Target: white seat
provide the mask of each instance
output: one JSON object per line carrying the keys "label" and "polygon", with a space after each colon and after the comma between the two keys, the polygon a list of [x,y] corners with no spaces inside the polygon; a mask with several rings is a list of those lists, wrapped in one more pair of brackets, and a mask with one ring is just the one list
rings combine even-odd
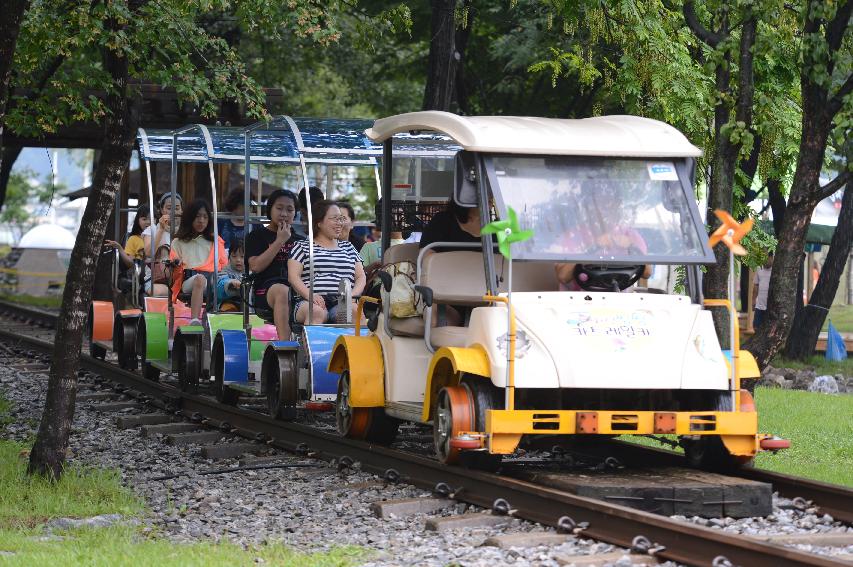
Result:
{"label": "white seat", "polygon": [[435,348],[446,347],[462,347],[466,346],[467,331],[467,327],[445,326],[440,327],[435,327],[431,329],[431,340],[432,344]]}

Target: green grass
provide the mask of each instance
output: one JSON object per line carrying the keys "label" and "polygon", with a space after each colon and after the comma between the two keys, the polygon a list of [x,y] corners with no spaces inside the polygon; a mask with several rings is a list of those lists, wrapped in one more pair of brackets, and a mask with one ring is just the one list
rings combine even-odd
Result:
{"label": "green grass", "polygon": [[11,295],[7,294],[0,294],[0,299],[14,303],[16,303],[33,307],[58,310],[61,306],[62,302],[62,295],[52,296]]}
{"label": "green grass", "polygon": [[57,517],[86,517],[109,513],[117,513],[127,516],[136,516],[144,511],[142,501],[121,485],[119,472],[69,466],[57,484],[37,476],[33,477],[26,475],[27,457],[27,447],[18,443],[0,440],[0,529],[11,529],[30,528],[42,523],[47,519]]}
{"label": "green grass", "polygon": [[365,555],[362,549],[353,547],[339,548],[326,553],[304,554],[295,552],[281,544],[269,544],[245,549],[233,543],[209,543],[177,544],[164,540],[157,540],[140,536],[137,529],[129,526],[116,526],[102,529],[81,529],[58,533],[62,539],[41,541],[39,535],[20,532],[0,532],[0,551],[10,552],[15,555],[0,556],[1,565],[28,567],[36,566],[55,567],[59,565],[84,565],[88,567],[111,567],[115,565],[205,567],[255,566],[263,559],[265,565],[304,567],[344,567],[357,564]]}
{"label": "green grass", "polygon": [[853,487],[853,395],[829,395],[810,392],[764,388],[757,388],[755,397],[759,418],[759,431],[772,433],[791,440],[791,448],[776,454],[762,453],[756,457],[756,467]]}
{"label": "green grass", "polygon": [[120,523],[108,528],[85,528],[48,533],[43,526],[48,520],[58,517],[89,517],[101,514],[121,514],[126,520],[139,519],[145,512],[144,503],[121,483],[118,472],[70,466],[58,483],[26,475],[26,445],[0,439],[0,565],[55,567],[59,565],[111,566],[124,565],[161,567],[168,566],[254,566],[259,558],[269,565],[308,567],[343,567],[357,564],[368,552],[358,547],[340,547],[326,553],[306,554],[298,553],[278,542],[244,549],[237,544],[205,542],[189,544],[175,544],[154,534],[145,534],[139,526],[132,522]]}
{"label": "green grass", "polygon": [[830,318],[840,333],[853,333],[853,305],[833,305],[830,309],[829,316],[822,327],[822,331],[825,332],[828,330],[828,324]]}
{"label": "green grass", "polygon": [[[776,453],[760,453],[756,458],[755,467],[847,486],[853,486],[853,395],[830,395],[801,391],[758,387],[755,394],[756,407],[759,414],[759,431],[773,434],[791,440],[792,448]],[[632,436],[623,436],[619,439],[661,448],[660,443],[652,439]]]}

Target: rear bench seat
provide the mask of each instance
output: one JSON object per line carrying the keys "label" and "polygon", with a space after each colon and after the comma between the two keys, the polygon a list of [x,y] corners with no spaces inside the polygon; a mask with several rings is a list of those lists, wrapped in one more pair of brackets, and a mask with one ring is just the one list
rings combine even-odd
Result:
{"label": "rear bench seat", "polygon": [[[422,260],[421,272],[418,276],[418,285],[430,288],[433,294],[433,304],[457,305],[472,307],[485,305],[483,298],[486,292],[484,263],[482,253],[478,251],[453,251],[428,254]],[[518,262],[513,263],[513,291],[554,291],[558,288],[553,262]],[[442,326],[432,328],[430,334],[431,346],[435,348],[446,346],[465,346],[467,327]],[[389,330],[395,335],[414,337],[424,337],[425,321],[431,315],[425,311],[424,316],[405,318],[391,318],[388,323]],[[385,263],[405,260],[413,261],[411,244],[393,246],[384,257]],[[506,291],[506,285],[508,268],[507,263],[498,260],[497,266],[503,273],[501,291]]]}

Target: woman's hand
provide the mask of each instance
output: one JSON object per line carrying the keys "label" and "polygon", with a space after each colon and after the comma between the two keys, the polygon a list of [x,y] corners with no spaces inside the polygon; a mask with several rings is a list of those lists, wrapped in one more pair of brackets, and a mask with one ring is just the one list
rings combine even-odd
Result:
{"label": "woman's hand", "polygon": [[322,309],[326,308],[324,297],[320,294],[315,294],[313,298],[313,304]]}
{"label": "woman's hand", "polygon": [[104,247],[107,248],[114,249],[118,249],[121,247],[120,244],[115,241],[106,239],[105,241],[104,239]]}
{"label": "woman's hand", "polygon": [[170,221],[169,214],[167,213],[163,213],[160,218],[159,221],[159,225],[162,230],[167,231],[169,230]]}

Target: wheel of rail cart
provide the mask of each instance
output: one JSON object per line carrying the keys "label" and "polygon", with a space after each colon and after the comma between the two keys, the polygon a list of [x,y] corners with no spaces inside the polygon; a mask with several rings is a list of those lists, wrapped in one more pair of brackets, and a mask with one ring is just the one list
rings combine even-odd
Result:
{"label": "wheel of rail cart", "polygon": [[298,400],[298,378],[297,351],[278,352],[271,349],[265,352],[262,368],[262,379],[266,385],[266,391],[269,414],[275,419],[290,421],[296,419],[296,408]]}
{"label": "wheel of rail cart", "polygon": [[124,317],[117,315],[114,321],[113,332],[113,349],[117,355],[119,366],[124,369],[131,370],[136,370],[138,366],[138,362],[136,354],[136,335],[137,323],[136,318],[128,317]]}
{"label": "wheel of rail cart", "polygon": [[225,356],[224,343],[221,335],[217,335],[211,351],[210,368],[210,374],[214,377],[213,388],[216,399],[220,402],[229,405],[237,405],[239,400],[239,392],[232,389],[227,386],[224,381],[224,370]]}
{"label": "wheel of rail cart", "polygon": [[[755,458],[736,456],[729,453],[721,439],[718,435],[702,435],[690,437],[682,437],[679,441],[685,452],[685,456],[689,466],[707,471],[720,472],[732,471],[752,464]],[[712,392],[708,394],[714,397],[708,401],[711,411],[732,411],[732,396],[728,391]]]}
{"label": "wheel of rail cart", "polygon": [[103,346],[97,344],[93,341],[90,341],[90,355],[94,358],[101,360],[105,360],[107,351]]}
{"label": "wheel of rail cart", "polygon": [[378,407],[365,408],[361,407],[351,407],[350,402],[350,373],[346,369],[339,378],[336,405],[336,420],[338,433],[346,437],[365,440],[376,444],[389,445],[395,440],[399,427],[400,421],[385,414],[384,408]]}
{"label": "wheel of rail cart", "polygon": [[[489,409],[502,409],[504,405],[504,391],[495,387],[489,378],[471,375],[465,375],[461,381],[461,386],[467,389],[473,404],[474,431],[486,431],[486,417]],[[489,453],[485,451],[463,451],[460,455],[460,463],[469,468],[488,471],[495,471],[500,467],[502,460],[502,455]]]}
{"label": "wheel of rail cart", "polygon": [[364,439],[370,424],[370,413],[369,408],[355,408],[350,405],[350,377],[349,370],[345,370],[340,376],[338,383],[336,406],[336,416],[337,430],[339,434],[345,437],[359,439]]}
{"label": "wheel of rail cart", "polygon": [[158,369],[150,363],[144,361],[141,366],[142,370],[143,377],[148,380],[156,382],[159,381],[160,373],[159,369]]}
{"label": "wheel of rail cart", "polygon": [[751,464],[753,459],[749,457],[741,457],[730,454],[718,435],[703,435],[696,439],[682,439],[681,444],[684,449],[688,465],[694,468],[714,472],[730,472]]}
{"label": "wheel of rail cart", "polygon": [[201,371],[201,364],[199,346],[196,341],[183,337],[176,337],[174,344],[172,353],[174,364],[173,368],[177,368],[179,386],[182,392],[197,393]]}
{"label": "wheel of rail cart", "polygon": [[92,308],[90,307],[85,329],[89,339],[89,354],[94,358],[102,360],[105,360],[107,352],[105,348],[97,344],[96,343],[93,337],[94,333],[94,319],[95,315]]}
{"label": "wheel of rail cart", "polygon": [[460,449],[451,446],[451,440],[462,432],[474,430],[474,404],[468,389],[460,385],[441,388],[439,392],[434,415],[434,443],[437,456],[442,463],[449,464],[457,464],[460,460]]}

